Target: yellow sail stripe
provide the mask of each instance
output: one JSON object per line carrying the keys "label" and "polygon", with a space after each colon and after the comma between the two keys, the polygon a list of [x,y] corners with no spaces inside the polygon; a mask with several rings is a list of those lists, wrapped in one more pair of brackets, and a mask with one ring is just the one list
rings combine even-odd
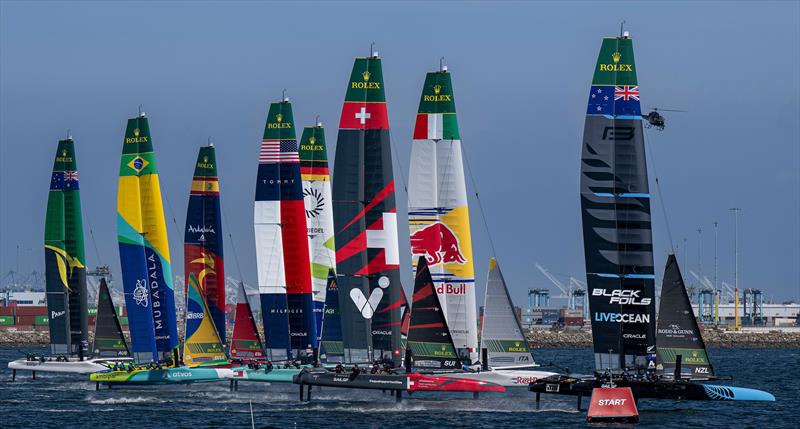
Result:
{"label": "yellow sail stripe", "polygon": [[219,182],[216,180],[196,180],[198,179],[192,181],[191,190],[193,192],[214,192],[219,193]]}

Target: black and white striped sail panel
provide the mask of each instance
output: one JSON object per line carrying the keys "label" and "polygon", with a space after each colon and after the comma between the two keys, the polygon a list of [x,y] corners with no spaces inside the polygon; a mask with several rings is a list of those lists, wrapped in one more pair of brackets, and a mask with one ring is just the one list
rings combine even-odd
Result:
{"label": "black and white striped sail panel", "polygon": [[625,36],[603,39],[589,96],[582,148],[580,190],[586,270],[596,369],[602,371],[650,365],[654,361],[655,327],[654,278],[649,192],[638,86],[631,39]]}

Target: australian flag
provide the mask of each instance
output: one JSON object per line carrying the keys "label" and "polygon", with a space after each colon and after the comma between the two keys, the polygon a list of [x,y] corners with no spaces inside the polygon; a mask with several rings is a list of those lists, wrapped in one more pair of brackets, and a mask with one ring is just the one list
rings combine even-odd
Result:
{"label": "australian flag", "polygon": [[597,86],[592,86],[588,103],[587,114],[621,116],[641,116],[641,112],[638,86],[629,86],[599,85]]}
{"label": "australian flag", "polygon": [[53,190],[74,190],[79,189],[78,180],[78,173],[74,171],[69,171],[65,172],[61,171],[56,171],[52,173],[50,189]]}

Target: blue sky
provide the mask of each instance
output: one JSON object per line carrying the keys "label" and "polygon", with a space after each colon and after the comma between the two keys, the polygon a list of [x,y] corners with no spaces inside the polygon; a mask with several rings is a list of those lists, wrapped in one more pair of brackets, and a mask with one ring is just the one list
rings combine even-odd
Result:
{"label": "blue sky", "polygon": [[[246,283],[256,284],[252,213],[258,147],[269,102],[278,100],[284,87],[293,101],[296,124],[311,124],[318,114],[327,128],[331,157],[345,88],[354,57],[366,55],[373,40],[383,59],[398,183],[407,175],[412,129],[424,76],[444,55],[452,73],[461,133],[500,262],[517,304],[525,303],[527,287],[550,287],[533,263],[579,278],[584,276],[578,193],[580,147],[587,96],[601,38],[617,34],[622,19],[634,39],[643,106],[689,110],[669,115],[666,131],[648,133],[651,185],[658,171],[672,234],[685,270],[698,270],[698,228],[702,228],[702,272],[713,272],[713,221],[719,221],[719,279],[733,283],[733,219],[727,208],[740,206],[740,285],[760,288],[777,300],[800,297],[800,7],[797,2],[555,3],[285,3],[17,2],[0,2],[0,273],[17,267],[16,246],[20,245],[20,271],[43,270],[43,226],[50,169],[56,144],[69,128],[76,140],[85,215],[87,263],[109,263],[119,279],[115,218],[118,164],[126,120],[142,105],[149,116],[167,211],[174,272],[182,273],[182,231],[196,150],[211,136],[216,143],[226,224],[233,238],[224,243],[229,275],[239,276],[233,256],[235,247]],[[470,183],[479,302],[491,251]],[[670,245],[660,201],[653,199],[654,240],[659,277]],[[405,288],[411,287],[404,193],[398,192]],[[91,225],[99,252],[87,232]]]}

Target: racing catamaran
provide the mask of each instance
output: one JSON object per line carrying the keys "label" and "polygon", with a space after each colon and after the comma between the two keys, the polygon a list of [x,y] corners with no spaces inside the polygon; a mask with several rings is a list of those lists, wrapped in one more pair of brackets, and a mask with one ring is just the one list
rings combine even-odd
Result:
{"label": "racing catamaran", "polygon": [[[15,377],[17,370],[28,370],[36,372],[89,373],[106,369],[101,363],[112,358],[125,358],[128,353],[102,357],[95,351],[95,358],[90,359],[88,341],[88,319],[86,277],[80,192],[74,140],[70,137],[58,142],[50,183],[45,224],[45,235],[46,291],[49,325],[50,345],[50,356],[29,356],[8,363]],[[104,305],[103,290],[110,301],[110,296],[102,281],[96,335],[103,334],[101,315],[105,319],[107,309]]]}
{"label": "racing catamaran", "polygon": [[223,237],[221,219],[219,184],[215,149],[212,143],[199,149],[191,187],[186,219],[184,241],[184,251],[185,293],[188,293],[189,274],[194,274],[199,283],[201,291],[208,305],[223,344],[226,340],[225,293],[225,283],[223,251]]}
{"label": "racing catamaran", "polygon": [[[581,163],[581,201],[585,257],[595,361],[595,373],[589,376],[557,375],[531,383],[530,389],[537,393],[556,393],[589,397],[594,387],[631,387],[635,398],[710,400],[775,400],[771,394],[753,389],[702,384],[682,378],[682,369],[676,368],[673,377],[659,377],[656,365],[658,345],[656,332],[650,203],[639,89],[634,61],[633,41],[625,32],[618,37],[604,38],[595,68],[586,115]],[[683,286],[676,260],[670,256],[664,280],[666,300],[662,301],[661,314],[669,321],[675,321],[675,312],[685,313],[685,318],[695,319],[687,300],[675,300],[676,288]],[[680,366],[677,354],[685,353],[670,340],[661,355],[662,364],[670,364],[674,353],[676,367]],[[698,352],[697,344],[690,347]]]}
{"label": "racing catamaran", "polygon": [[291,104],[286,97],[281,102],[271,103],[260,148],[254,214],[257,264],[267,358],[274,361],[285,361],[296,357],[309,346],[317,348],[316,324],[312,294],[311,269],[299,156]]}
{"label": "racing catamaran", "polygon": [[475,286],[469,216],[460,137],[456,113],[451,76],[445,65],[440,70],[427,73],[421,96],[413,135],[408,190],[408,207],[412,264],[420,257],[424,256],[433,277],[441,304],[445,311],[447,322],[462,361],[473,363],[478,361],[478,349]]}
{"label": "racing catamaran", "polygon": [[401,358],[400,312],[401,292],[396,204],[387,110],[381,60],[376,52],[368,57],[355,59],[342,108],[336,152],[332,194],[335,207],[334,216],[337,276],[345,362],[371,362],[375,360],[392,361],[395,367],[400,366]]}
{"label": "racing catamaran", "polygon": [[100,384],[110,385],[146,385],[221,381],[231,372],[228,360],[224,352],[224,347],[214,324],[213,317],[203,295],[197,279],[193,273],[189,273],[185,330],[186,335],[183,347],[183,358],[185,365],[164,365],[151,363],[144,366],[135,366],[131,364],[107,364],[107,371],[90,374],[90,380],[96,383],[98,389]]}

